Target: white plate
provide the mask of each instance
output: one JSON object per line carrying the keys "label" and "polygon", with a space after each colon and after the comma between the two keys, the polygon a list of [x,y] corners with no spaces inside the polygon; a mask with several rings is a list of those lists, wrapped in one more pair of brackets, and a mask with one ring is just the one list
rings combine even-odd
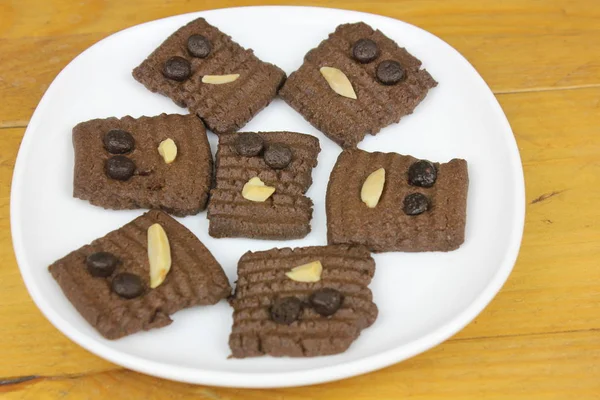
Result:
{"label": "white plate", "polygon": [[[15,251],[24,281],[37,306],[56,327],[79,345],[110,361],[144,373],[184,382],[235,387],[282,387],[326,382],[372,371],[416,355],[445,340],[469,323],[490,301],[508,277],[517,256],[524,223],[524,183],[519,154],[511,129],[495,97],[472,66],[455,50],[434,35],[395,19],[352,11],[297,7],[253,7],[216,10],[177,16],[132,27],[100,41],[73,60],[55,79],[34,113],[22,143],[14,173],[11,200],[11,223]],[[379,317],[344,354],[310,359],[279,359],[267,357],[241,360],[230,360],[227,342],[232,320],[231,310],[225,301],[213,307],[199,307],[178,312],[170,327],[136,334],[118,341],[105,340],[77,314],[47,270],[47,265],[82,245],[128,222],[143,211],[107,211],[72,197],[73,154],[70,129],[78,122],[98,117],[155,115],[161,113],[186,113],[165,97],[151,93],[131,77],[131,71],[176,28],[201,15],[245,46],[252,48],[261,59],[274,62],[289,73],[300,65],[304,54],[342,23],[363,21],[381,30],[420,59],[438,83],[412,115],[361,142],[361,149],[393,151],[438,161],[459,157],[469,161],[470,183],[465,244],[457,251],[446,253],[391,253],[374,255],[378,268],[371,286],[380,311]],[[312,233],[304,239],[286,242],[210,238],[205,213],[180,220],[198,236],[220,261],[232,283],[236,278],[236,262],[245,251],[287,246],[325,245],[326,239],[324,203],[327,178],[341,149],[309,125],[303,118],[280,100],[276,100],[248,124],[243,130],[288,130],[310,133],[320,138],[322,149],[309,194],[315,204]],[[217,138],[209,132],[211,145],[214,152]]]}

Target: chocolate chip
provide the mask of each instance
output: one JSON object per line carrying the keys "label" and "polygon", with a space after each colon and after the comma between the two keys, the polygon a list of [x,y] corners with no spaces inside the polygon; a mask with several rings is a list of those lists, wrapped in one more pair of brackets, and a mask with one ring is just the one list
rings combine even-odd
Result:
{"label": "chocolate chip", "polygon": [[340,307],[342,303],[343,299],[343,295],[338,291],[334,289],[330,288],[323,288],[316,291],[311,295],[309,300],[312,307],[316,312],[323,316],[329,316],[334,314]]}
{"label": "chocolate chip", "polygon": [[242,156],[247,157],[251,157],[259,155],[263,151],[264,142],[261,136],[255,133],[247,132],[249,133],[239,133],[236,138],[234,142],[234,147],[237,153]]}
{"label": "chocolate chip", "polygon": [[352,49],[353,58],[357,61],[361,63],[368,63],[376,59],[379,55],[379,49],[377,45],[374,41],[370,39],[362,38],[355,42]]}
{"label": "chocolate chip", "polygon": [[290,148],[286,145],[278,143],[275,143],[268,146],[264,153],[263,157],[267,165],[275,169],[282,169],[288,166],[292,160],[292,152]]}
{"label": "chocolate chip", "polygon": [[435,165],[429,161],[425,160],[420,160],[410,165],[408,172],[408,178],[409,184],[415,186],[424,187],[428,188],[433,186],[436,181],[437,177],[437,173]]}
{"label": "chocolate chip", "polygon": [[97,252],[91,254],[87,256],[86,260],[86,264],[88,271],[92,276],[97,277],[107,277],[111,275],[114,271],[119,262],[119,260],[116,256],[111,253],[107,252]]}
{"label": "chocolate chip", "polygon": [[302,302],[298,298],[294,297],[284,297],[286,298],[277,299],[273,304],[270,309],[271,319],[275,322],[279,324],[290,324],[298,319],[302,310]]}
{"label": "chocolate chip", "polygon": [[174,56],[165,62],[163,69],[163,74],[166,78],[178,81],[183,81],[188,79],[191,74],[191,66],[188,60],[184,58],[178,56]]}
{"label": "chocolate chip", "polygon": [[414,193],[407,195],[404,199],[403,206],[403,210],[405,214],[413,216],[421,214],[429,209],[430,205],[429,199],[424,195],[420,193]]}
{"label": "chocolate chip", "polygon": [[124,181],[128,180],[134,173],[136,167],[134,162],[126,156],[118,155],[119,156],[114,156],[106,160],[105,165],[105,171],[108,176],[113,179]]}
{"label": "chocolate chip", "polygon": [[140,296],[144,290],[144,286],[141,278],[137,275],[130,273],[124,273],[117,274],[112,280],[111,285],[112,290],[117,294],[122,297],[127,299],[131,299]]}
{"label": "chocolate chip", "polygon": [[382,84],[387,85],[393,85],[403,80],[405,76],[405,72],[402,66],[398,62],[391,60],[385,60],[380,63],[377,67],[376,72],[376,77]]}
{"label": "chocolate chip", "polygon": [[103,140],[104,146],[107,151],[113,154],[122,154],[130,152],[134,149],[135,145],[135,141],[133,137],[129,132],[119,129],[112,129],[105,134]]}
{"label": "chocolate chip", "polygon": [[189,37],[187,43],[187,48],[189,53],[193,56],[199,58],[203,58],[207,57],[210,53],[212,49],[211,42],[207,38],[203,36],[198,34],[194,34]]}

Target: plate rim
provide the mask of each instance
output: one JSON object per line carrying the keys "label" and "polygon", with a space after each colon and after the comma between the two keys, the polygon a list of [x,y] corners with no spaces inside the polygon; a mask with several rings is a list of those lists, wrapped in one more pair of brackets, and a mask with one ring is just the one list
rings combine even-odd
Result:
{"label": "plate rim", "polygon": [[[516,140],[509,122],[492,90],[477,71],[463,55],[439,37],[415,25],[384,15],[338,8],[308,6],[265,5],[259,6],[227,7],[180,14],[145,22],[124,29],[107,36],[87,48],[70,61],[56,76],[40,100],[25,131],[17,156],[12,177],[10,201],[10,220],[13,248],[22,278],[30,296],[38,308],[54,327],[75,343],[99,357],[129,369],[146,374],[175,381],[223,387],[250,388],[273,388],[311,385],[338,380],[371,372],[403,361],[438,345],[458,332],[475,319],[498,293],[510,275],[518,256],[524,230],[525,216],[525,185],[522,163]],[[141,29],[148,24],[179,17],[209,17],[211,13],[227,10],[256,9],[279,9],[288,13],[296,9],[312,9],[318,12],[328,11],[349,13],[358,18],[367,15],[385,19],[412,27],[422,34],[434,37],[454,52],[465,66],[474,72],[479,83],[489,90],[491,108],[498,116],[503,125],[502,130],[513,134],[505,138],[510,149],[510,176],[515,179],[513,204],[515,216],[506,252],[496,272],[484,288],[469,305],[449,321],[416,340],[359,359],[338,364],[301,371],[253,373],[209,370],[164,363],[114,350],[95,339],[78,333],[61,315],[44,302],[30,270],[22,265],[28,265],[21,228],[16,218],[22,213],[16,194],[24,184],[23,174],[27,155],[31,148],[30,142],[33,134],[39,124],[39,107],[44,107],[55,83],[71,68],[74,62],[92,48],[108,39],[134,29]]]}

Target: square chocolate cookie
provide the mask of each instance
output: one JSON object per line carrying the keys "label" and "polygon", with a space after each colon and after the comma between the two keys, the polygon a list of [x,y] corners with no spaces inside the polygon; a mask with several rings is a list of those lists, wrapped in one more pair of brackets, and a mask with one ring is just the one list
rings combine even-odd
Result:
{"label": "square chocolate cookie", "polygon": [[341,152],[331,174],[326,195],[326,205],[328,240],[330,244],[346,244],[363,245],[376,252],[397,251],[448,251],[456,249],[464,242],[468,181],[467,161],[460,159],[454,159],[447,163],[438,164],[395,153],[368,152],[354,149]]}
{"label": "square chocolate cookie", "polygon": [[231,287],[221,267],[206,247],[186,228],[164,212],[152,210],[114,231],[71,253],[49,266],[49,270],[60,286],[65,295],[81,315],[101,334],[108,339],[117,339],[140,331],[163,327],[171,323],[170,315],[184,308],[199,305],[211,305],[230,295]]}
{"label": "square chocolate cookie", "polygon": [[343,353],[359,335],[362,330],[373,324],[378,314],[377,306],[373,303],[372,294],[368,286],[375,272],[375,262],[365,247],[342,246],[309,247],[292,249],[287,248],[256,252],[246,252],[238,262],[238,279],[234,296],[230,301],[234,309],[232,331],[229,342],[233,357],[240,358],[267,355],[275,356],[310,357]]}
{"label": "square chocolate cookie", "polygon": [[193,115],[162,115],[153,117],[96,119],[78,124],[73,130],[74,160],[74,196],[98,206],[110,209],[158,208],[178,216],[193,215],[205,209],[212,180],[212,156],[204,127],[200,119]]}
{"label": "square chocolate cookie", "polygon": [[169,37],[139,66],[133,70],[133,77],[153,92],[158,92],[170,98],[179,105],[188,108],[190,112],[198,115],[212,131],[218,134],[237,131],[269,104],[286,78],[284,71],[272,64],[264,62],[257,58],[252,50],[243,48],[228,36],[202,18],[198,18],[179,29]]}
{"label": "square chocolate cookie", "polygon": [[425,97],[429,89],[438,84],[425,69],[420,69],[421,62],[381,32],[362,22],[341,25],[325,40],[317,47],[306,54],[303,65],[296,71],[292,73],[280,91],[280,96],[316,128],[343,147],[354,147],[368,134],[374,135],[383,128],[400,120],[404,116],[412,113],[415,108]]}
{"label": "square chocolate cookie", "polygon": [[220,135],[216,161],[216,186],[212,189],[208,208],[209,234],[214,237],[245,237],[261,239],[293,239],[305,237],[311,230],[310,225],[313,203],[305,194],[312,183],[311,171],[317,164],[317,157],[320,151],[319,140],[309,135],[292,132],[244,132],[240,133]]}

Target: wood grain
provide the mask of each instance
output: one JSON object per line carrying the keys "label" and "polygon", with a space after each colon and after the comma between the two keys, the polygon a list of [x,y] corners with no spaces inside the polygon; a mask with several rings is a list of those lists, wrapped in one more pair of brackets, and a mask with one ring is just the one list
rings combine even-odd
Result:
{"label": "wood grain", "polygon": [[[347,9],[384,15],[403,20],[410,19],[419,25],[434,26],[442,34],[463,34],[468,33],[495,34],[500,29],[513,34],[526,33],[530,34],[577,33],[588,30],[598,31],[597,20],[600,11],[594,1],[560,0],[508,0],[483,2],[475,0],[376,0],[372,1],[358,0],[328,0],[325,5],[322,1],[297,1],[295,5],[318,6]],[[115,0],[89,0],[77,2],[62,0],[36,1],[22,1],[4,2],[2,13],[7,22],[0,27],[0,38],[10,38],[111,32],[147,21],[184,13],[220,8],[255,5],[285,5],[291,3],[280,0],[222,0],[217,3],[209,0],[199,0],[192,2],[185,0],[145,0],[141,2],[122,2]],[[500,26],[491,23],[496,18]]]}
{"label": "wood grain", "polygon": [[[441,37],[461,52],[479,71],[494,91],[499,93],[600,85],[600,52],[595,50],[600,39],[600,3],[592,1],[544,0],[511,0],[495,1],[465,0],[430,0],[362,1],[332,0],[327,2],[307,1],[298,4],[346,8],[380,14],[400,19],[424,28]],[[0,126],[24,126],[52,78],[79,53],[94,43],[114,32],[143,22],[182,13],[215,8],[215,3],[210,1],[158,0],[140,2],[106,1],[37,0],[15,1],[0,5],[0,49],[4,50],[0,62],[0,93],[10,97],[12,101],[0,108]],[[282,4],[286,1],[236,0],[219,1],[219,7],[259,4]]]}
{"label": "wood grain", "polygon": [[159,400],[181,398],[215,400],[261,400],[271,398],[291,400],[322,399],[414,399],[435,398],[519,400],[600,399],[600,380],[579,378],[600,374],[600,332],[587,331],[568,334],[538,335],[499,338],[493,341],[483,340],[466,340],[447,342],[428,352],[405,362],[373,373],[341,381],[311,387],[270,390],[253,390],[214,388],[170,382],[125,370],[71,377],[41,378],[3,387],[6,399],[87,399],[91,400],[112,398],[116,395],[131,399]]}
{"label": "wood grain", "polygon": [[[516,333],[547,332],[571,329],[600,328],[600,271],[597,267],[600,256],[600,210],[597,206],[600,202],[600,145],[597,128],[600,124],[600,88],[501,95],[499,99],[514,130],[524,165],[527,199],[525,231],[520,254],[514,271],[501,293],[475,322],[458,335],[491,336],[500,329]],[[501,317],[487,323],[478,323],[485,317],[497,316]]]}
{"label": "wood grain", "polygon": [[[30,299],[20,277],[11,246],[9,220],[10,181],[16,155],[26,125],[37,102],[56,74],[79,52],[110,33],[141,22],[185,12],[216,7],[210,1],[146,0],[139,2],[102,1],[32,0],[0,2],[0,96],[0,127],[17,127],[0,129],[0,338],[0,399],[102,399],[106,398],[183,399],[308,399],[324,397],[330,399],[443,398],[468,399],[600,399],[600,193],[600,51],[600,3],[594,0],[507,0],[497,1],[461,0],[329,1],[323,5],[384,14],[416,24],[442,37],[466,55],[493,88],[513,127],[524,165],[527,196],[527,213],[523,244],[515,269],[502,291],[473,323],[447,342],[415,358],[380,371],[344,381],[311,387],[269,391],[221,389],[169,382],[124,370],[87,352],[65,338],[40,313]],[[218,6],[249,5],[255,1],[224,0]]]}

